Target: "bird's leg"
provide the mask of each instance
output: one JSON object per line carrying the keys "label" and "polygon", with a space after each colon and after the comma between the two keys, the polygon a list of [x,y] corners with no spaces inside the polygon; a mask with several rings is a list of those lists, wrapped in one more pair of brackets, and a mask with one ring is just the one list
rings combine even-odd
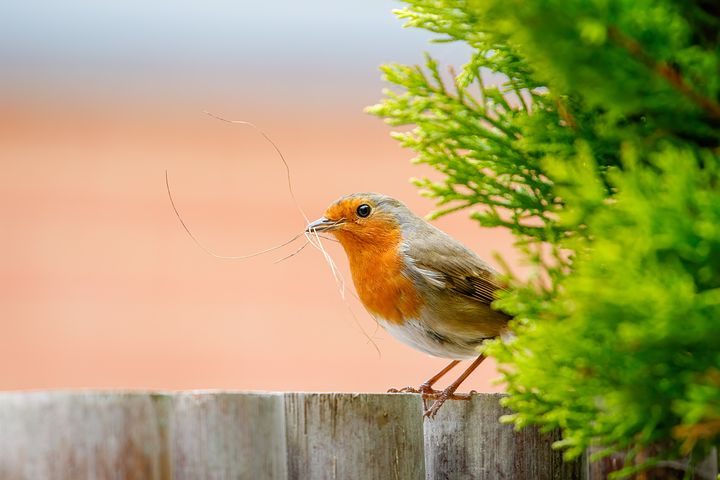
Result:
{"label": "bird's leg", "polygon": [[486,357],[481,354],[461,375],[461,376],[437,396],[431,407],[424,412],[424,416],[432,418],[437,414],[437,412],[444,402],[449,399],[469,399],[470,395],[465,396],[455,395],[455,391],[459,388],[460,384],[479,366]]}
{"label": "bird's leg", "polygon": [[452,362],[435,375],[422,384],[417,388],[409,387],[405,387],[399,390],[392,388],[388,390],[388,393],[419,393],[425,395],[430,395],[440,393],[431,387],[461,361],[457,360],[453,360]]}

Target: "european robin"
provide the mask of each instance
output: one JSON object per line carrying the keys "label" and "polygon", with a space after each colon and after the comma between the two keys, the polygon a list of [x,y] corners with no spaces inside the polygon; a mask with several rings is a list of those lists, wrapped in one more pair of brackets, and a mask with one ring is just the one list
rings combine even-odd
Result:
{"label": "european robin", "polygon": [[[478,348],[484,340],[496,337],[505,332],[510,315],[490,308],[496,292],[504,288],[496,272],[476,254],[442,231],[414,214],[400,201],[378,193],[354,193],[340,198],[329,206],[322,217],[307,226],[306,232],[329,232],[335,236],[346,252],[354,284],[361,302],[374,319],[396,339],[432,356],[454,359],[448,366],[417,388],[407,387],[398,391],[419,393],[434,402],[424,415],[432,418],[447,399],[467,399],[470,395],[456,395],[456,389],[486,357],[478,354]],[[436,391],[431,387],[461,360],[475,359],[463,374],[443,391]]]}

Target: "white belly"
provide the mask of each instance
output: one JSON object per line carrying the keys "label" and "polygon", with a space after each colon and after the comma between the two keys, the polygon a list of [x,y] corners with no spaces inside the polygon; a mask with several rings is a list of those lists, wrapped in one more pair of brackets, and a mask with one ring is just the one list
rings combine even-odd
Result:
{"label": "white belly", "polygon": [[474,346],[465,345],[437,335],[434,335],[425,328],[419,320],[410,320],[400,325],[377,318],[378,323],[396,339],[405,344],[430,355],[438,357],[462,360],[475,358],[480,354]]}

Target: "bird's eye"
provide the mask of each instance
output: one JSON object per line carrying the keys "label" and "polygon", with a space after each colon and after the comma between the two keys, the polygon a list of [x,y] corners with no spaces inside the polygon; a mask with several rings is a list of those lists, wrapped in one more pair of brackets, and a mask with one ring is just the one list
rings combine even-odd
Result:
{"label": "bird's eye", "polygon": [[365,218],[369,216],[371,212],[371,208],[370,205],[366,204],[361,204],[361,205],[357,207],[356,212],[359,217]]}

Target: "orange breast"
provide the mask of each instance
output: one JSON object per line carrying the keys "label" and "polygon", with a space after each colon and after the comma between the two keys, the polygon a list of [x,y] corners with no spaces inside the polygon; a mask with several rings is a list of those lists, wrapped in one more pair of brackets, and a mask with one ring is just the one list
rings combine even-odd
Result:
{"label": "orange breast", "polygon": [[422,302],[411,280],[402,274],[403,263],[399,253],[400,233],[397,229],[382,229],[372,236],[372,242],[368,242],[368,235],[361,239],[351,233],[340,231],[334,232],[347,254],[355,287],[364,306],[372,315],[380,317],[391,323],[402,324],[405,320],[418,317]]}

